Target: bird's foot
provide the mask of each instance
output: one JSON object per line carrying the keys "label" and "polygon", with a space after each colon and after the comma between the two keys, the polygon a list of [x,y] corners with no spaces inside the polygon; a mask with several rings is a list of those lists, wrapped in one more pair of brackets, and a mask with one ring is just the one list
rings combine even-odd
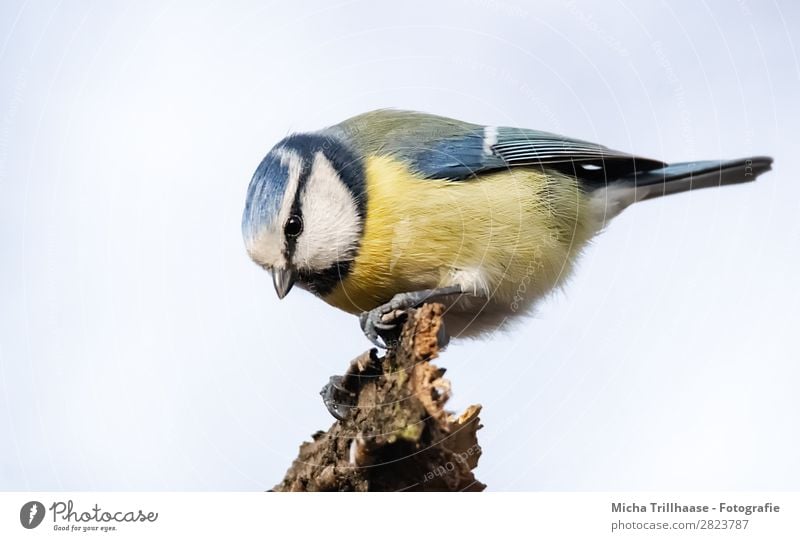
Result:
{"label": "bird's foot", "polygon": [[391,307],[391,303],[387,303],[367,312],[363,312],[360,316],[360,323],[362,330],[367,338],[376,346],[385,350],[394,343],[398,338],[400,325],[405,319],[407,315],[407,309],[403,310]]}
{"label": "bird's foot", "polygon": [[371,349],[352,361],[345,374],[331,376],[329,383],[324,386],[320,392],[326,407],[333,417],[340,421],[344,421],[346,417],[356,405],[359,392],[365,382],[365,378],[376,377],[381,373],[380,364],[381,360],[377,355],[377,349]]}
{"label": "bird's foot", "polygon": [[401,324],[407,316],[407,311],[435,299],[462,293],[461,288],[456,286],[416,291],[397,294],[388,302],[360,315],[360,322],[362,330],[367,338],[375,345],[380,348],[385,349],[397,341]]}

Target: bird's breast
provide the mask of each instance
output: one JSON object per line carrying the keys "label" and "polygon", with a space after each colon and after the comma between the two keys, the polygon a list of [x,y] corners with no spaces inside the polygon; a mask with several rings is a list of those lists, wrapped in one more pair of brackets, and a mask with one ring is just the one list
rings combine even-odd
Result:
{"label": "bird's breast", "polygon": [[546,173],[533,168],[516,168],[484,174],[469,180],[453,181],[421,178],[397,159],[381,156],[366,159],[367,207],[363,233],[358,252],[346,277],[323,298],[329,303],[352,314],[371,309],[389,300],[396,293],[459,284],[497,305],[530,302],[557,284],[568,272],[575,254],[598,229],[584,210],[588,200],[574,180],[558,173]]}

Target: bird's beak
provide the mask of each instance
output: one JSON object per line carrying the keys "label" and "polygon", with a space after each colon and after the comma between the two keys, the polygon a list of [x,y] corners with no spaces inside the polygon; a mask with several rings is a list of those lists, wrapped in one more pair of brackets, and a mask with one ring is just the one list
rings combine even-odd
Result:
{"label": "bird's beak", "polygon": [[290,291],[296,279],[295,272],[290,268],[274,268],[272,271],[274,286],[279,299],[283,299]]}

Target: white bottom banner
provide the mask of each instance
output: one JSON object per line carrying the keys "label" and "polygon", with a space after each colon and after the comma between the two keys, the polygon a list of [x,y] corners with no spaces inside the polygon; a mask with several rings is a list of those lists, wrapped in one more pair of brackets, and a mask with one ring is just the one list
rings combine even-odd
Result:
{"label": "white bottom banner", "polygon": [[715,539],[800,540],[800,492],[746,493],[732,492],[710,493],[543,493],[425,494],[392,493],[376,494],[180,493],[90,493],[86,492],[22,493],[0,493],[0,540],[16,540],[53,538],[75,540],[90,538],[112,540],[218,538],[240,540],[300,538],[333,539],[373,538],[406,540],[412,536],[474,539],[480,538],[568,540]]}

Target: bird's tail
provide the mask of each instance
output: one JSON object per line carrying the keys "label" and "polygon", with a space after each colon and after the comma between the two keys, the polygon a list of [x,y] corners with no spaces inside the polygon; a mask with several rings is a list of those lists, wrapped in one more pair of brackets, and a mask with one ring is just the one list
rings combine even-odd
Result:
{"label": "bird's tail", "polygon": [[697,189],[749,182],[755,180],[760,174],[771,170],[772,158],[763,156],[731,160],[691,162],[671,164],[659,169],[635,173],[621,179],[620,182],[633,184],[636,188],[637,195],[636,200],[642,200]]}

